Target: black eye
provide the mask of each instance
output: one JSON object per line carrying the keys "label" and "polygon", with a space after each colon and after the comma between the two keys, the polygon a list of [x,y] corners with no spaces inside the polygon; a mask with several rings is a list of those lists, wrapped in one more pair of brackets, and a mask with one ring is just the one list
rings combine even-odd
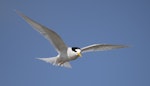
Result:
{"label": "black eye", "polygon": [[72,47],[72,51],[73,51],[77,52],[76,49],[81,49],[78,47]]}

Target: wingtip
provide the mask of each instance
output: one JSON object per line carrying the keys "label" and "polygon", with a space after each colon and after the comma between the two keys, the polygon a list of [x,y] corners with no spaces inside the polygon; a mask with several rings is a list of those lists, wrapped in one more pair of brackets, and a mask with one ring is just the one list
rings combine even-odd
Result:
{"label": "wingtip", "polygon": [[23,13],[15,9],[14,10],[17,14],[23,18],[26,17]]}
{"label": "wingtip", "polygon": [[15,9],[14,8],[14,12],[16,12],[19,16],[21,13],[21,12]]}
{"label": "wingtip", "polygon": [[127,48],[131,46],[123,45],[122,44],[122,48]]}

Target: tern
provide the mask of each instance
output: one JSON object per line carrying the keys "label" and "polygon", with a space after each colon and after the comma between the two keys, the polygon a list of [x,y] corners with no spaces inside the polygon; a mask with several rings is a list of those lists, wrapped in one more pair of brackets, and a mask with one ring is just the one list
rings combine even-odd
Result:
{"label": "tern", "polygon": [[28,23],[37,31],[45,37],[55,48],[58,53],[58,55],[54,57],[42,58],[36,58],[43,61],[44,61],[48,63],[51,63],[52,65],[64,67],[68,68],[72,68],[71,63],[70,65],[70,61],[76,60],[77,58],[81,57],[83,53],[94,51],[101,51],[115,49],[124,48],[128,46],[121,45],[105,44],[93,44],[82,48],[76,47],[68,47],[64,42],[62,39],[57,33],[50,29],[35,21],[30,18],[22,13],[18,11],[16,11],[18,15],[19,15]]}

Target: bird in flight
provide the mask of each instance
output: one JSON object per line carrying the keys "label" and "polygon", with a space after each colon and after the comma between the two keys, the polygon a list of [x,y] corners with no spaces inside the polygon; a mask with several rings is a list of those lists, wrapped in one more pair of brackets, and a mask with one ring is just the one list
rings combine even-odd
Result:
{"label": "bird in flight", "polygon": [[57,33],[50,29],[35,21],[28,17],[22,13],[18,11],[16,11],[18,15],[19,15],[28,23],[37,31],[45,37],[55,48],[58,53],[58,55],[54,57],[44,58],[36,58],[38,59],[46,62],[56,66],[60,66],[68,68],[72,68],[71,64],[68,62],[75,60],[79,57],[81,57],[83,53],[95,51],[101,51],[114,49],[123,48],[127,47],[128,46],[120,45],[104,44],[93,44],[82,48],[76,47],[68,47],[64,42],[62,39]]}

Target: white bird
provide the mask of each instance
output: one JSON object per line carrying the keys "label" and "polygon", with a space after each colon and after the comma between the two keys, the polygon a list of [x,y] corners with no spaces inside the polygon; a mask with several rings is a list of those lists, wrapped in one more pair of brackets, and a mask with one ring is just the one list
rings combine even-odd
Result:
{"label": "white bird", "polygon": [[58,54],[56,57],[42,58],[36,58],[38,59],[52,64],[56,66],[60,66],[68,68],[72,68],[72,67],[69,62],[78,58],[79,57],[81,57],[81,54],[86,52],[97,51],[101,51],[114,49],[123,48],[127,47],[128,46],[120,45],[104,44],[95,44],[87,46],[82,48],[76,47],[67,47],[67,46],[58,34],[52,30],[35,21],[23,14],[17,11],[18,14],[28,23],[36,30],[42,34],[46,39],[48,39],[55,48],[57,50]]}

